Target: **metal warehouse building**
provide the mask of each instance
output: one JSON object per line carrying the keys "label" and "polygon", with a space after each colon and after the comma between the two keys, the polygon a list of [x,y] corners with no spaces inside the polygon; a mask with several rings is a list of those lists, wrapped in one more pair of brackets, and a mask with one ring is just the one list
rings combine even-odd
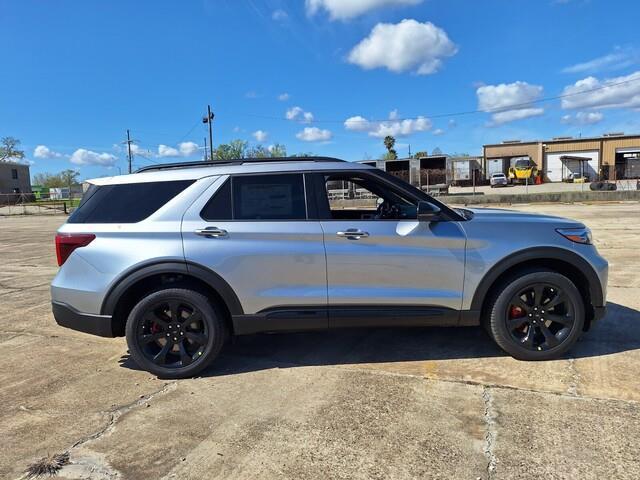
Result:
{"label": "metal warehouse building", "polygon": [[493,173],[502,172],[506,174],[516,159],[527,158],[535,164],[546,182],[557,182],[567,180],[571,173],[581,173],[591,180],[616,180],[640,178],[640,135],[625,135],[621,133],[610,133],[599,137],[587,138],[557,137],[550,140],[544,140],[524,142],[517,140],[506,141],[500,144],[483,145],[486,179]]}

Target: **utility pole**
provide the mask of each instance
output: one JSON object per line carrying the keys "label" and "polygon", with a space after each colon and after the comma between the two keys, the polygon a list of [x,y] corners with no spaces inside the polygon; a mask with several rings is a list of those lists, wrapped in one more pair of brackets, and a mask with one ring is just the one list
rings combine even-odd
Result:
{"label": "utility pole", "polygon": [[131,145],[134,141],[130,139],[130,130],[128,129],[126,130],[127,134],[127,140],[121,143],[125,143],[127,144],[128,154],[128,173],[132,173],[132,158]]}
{"label": "utility pole", "polygon": [[212,130],[212,122],[215,116],[211,109],[210,105],[208,105],[207,108],[207,116],[203,117],[202,122],[208,124],[209,132],[209,143],[210,157],[210,161],[213,162],[213,153]]}
{"label": "utility pole", "polygon": [[206,162],[208,158],[207,147],[207,139],[208,138],[204,137],[204,156],[203,161],[205,161]]}

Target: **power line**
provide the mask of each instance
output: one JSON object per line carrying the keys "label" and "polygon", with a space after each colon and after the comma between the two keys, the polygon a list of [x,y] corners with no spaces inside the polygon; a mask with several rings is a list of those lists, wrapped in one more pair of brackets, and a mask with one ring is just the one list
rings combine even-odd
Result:
{"label": "power line", "polygon": [[[419,118],[424,117],[431,119],[449,117],[469,115],[481,113],[497,113],[521,109],[525,107],[537,104],[556,100],[590,93],[622,85],[640,81],[640,77],[616,83],[605,85],[591,89],[548,97],[544,97],[536,100],[506,106],[497,108],[480,110],[480,109],[455,112],[427,115],[428,114],[411,117],[400,117],[392,119],[387,118],[383,119],[374,119],[352,120],[353,123],[362,122],[381,122],[411,120],[415,120]],[[240,115],[249,116],[259,118],[290,121],[284,117],[245,113]],[[314,119],[311,123],[344,123],[344,120],[330,119]]]}
{"label": "power line", "polygon": [[181,143],[184,140],[190,135],[200,122],[199,118],[188,131],[188,132],[181,137],[176,143],[177,144]]}

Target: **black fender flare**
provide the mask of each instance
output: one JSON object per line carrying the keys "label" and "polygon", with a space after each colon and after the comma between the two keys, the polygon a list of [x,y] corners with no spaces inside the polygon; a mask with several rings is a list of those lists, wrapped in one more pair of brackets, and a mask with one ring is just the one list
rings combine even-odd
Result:
{"label": "black fender flare", "polygon": [[487,272],[474,293],[470,309],[479,311],[482,309],[483,303],[491,287],[500,276],[512,267],[525,262],[529,262],[537,260],[558,260],[569,264],[576,269],[586,278],[592,303],[594,307],[602,306],[603,302],[603,293],[599,278],[592,266],[578,254],[569,250],[558,247],[536,247],[516,252],[502,259]]}
{"label": "black fender flare", "polygon": [[127,290],[136,283],[148,277],[160,274],[181,274],[194,277],[208,285],[217,292],[225,303],[231,315],[240,315],[244,314],[240,301],[232,288],[220,275],[205,267],[189,262],[169,260],[138,265],[122,274],[109,290],[102,303],[101,310],[101,315],[113,315],[120,299]]}

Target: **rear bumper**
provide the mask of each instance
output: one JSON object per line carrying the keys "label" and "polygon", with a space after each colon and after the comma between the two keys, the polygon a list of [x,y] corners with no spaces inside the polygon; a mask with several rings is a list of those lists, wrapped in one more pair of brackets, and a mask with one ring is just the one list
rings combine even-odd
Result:
{"label": "rear bumper", "polygon": [[69,305],[59,302],[52,302],[52,309],[55,320],[61,326],[86,333],[104,337],[114,337],[112,317],[109,315],[98,315],[81,313]]}

